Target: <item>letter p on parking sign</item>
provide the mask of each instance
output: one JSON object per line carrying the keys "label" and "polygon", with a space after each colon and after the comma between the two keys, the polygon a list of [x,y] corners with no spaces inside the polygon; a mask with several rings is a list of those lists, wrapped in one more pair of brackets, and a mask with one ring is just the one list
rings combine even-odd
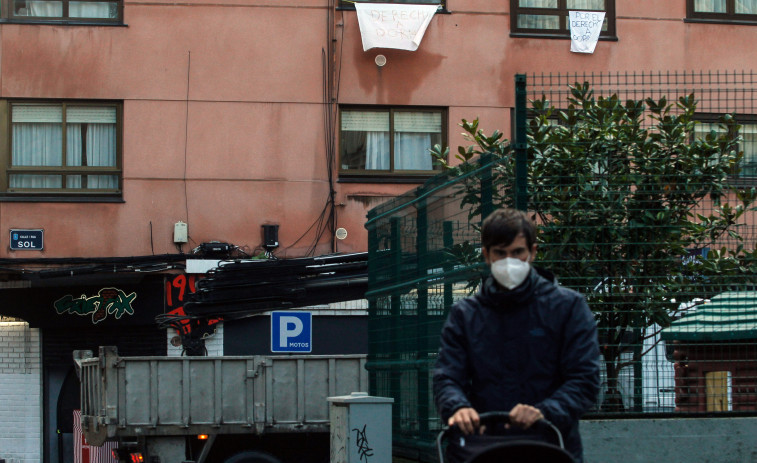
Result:
{"label": "letter p on parking sign", "polygon": [[308,312],[276,311],[271,313],[271,352],[312,352],[312,314]]}

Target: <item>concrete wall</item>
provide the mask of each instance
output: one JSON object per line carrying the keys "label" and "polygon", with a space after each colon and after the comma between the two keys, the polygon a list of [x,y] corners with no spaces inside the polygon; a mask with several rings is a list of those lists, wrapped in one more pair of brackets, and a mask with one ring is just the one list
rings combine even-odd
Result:
{"label": "concrete wall", "polygon": [[718,418],[623,419],[619,420],[585,420],[581,422],[581,433],[584,445],[585,463],[651,463],[655,462],[676,463],[757,463],[757,418],[751,417],[746,418],[724,417]]}
{"label": "concrete wall", "polygon": [[40,334],[38,329],[32,329],[25,322],[3,321],[0,317],[0,459],[5,459],[6,463],[31,463],[41,461],[41,371]]}

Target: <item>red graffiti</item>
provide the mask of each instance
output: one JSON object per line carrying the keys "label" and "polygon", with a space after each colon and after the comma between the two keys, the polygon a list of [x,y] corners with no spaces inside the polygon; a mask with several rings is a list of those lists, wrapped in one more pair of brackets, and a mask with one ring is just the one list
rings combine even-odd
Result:
{"label": "red graffiti", "polygon": [[[203,277],[196,275],[179,274],[167,279],[165,283],[166,311],[167,314],[185,317],[184,304],[189,295],[196,291],[195,282]],[[187,334],[191,332],[193,328],[197,329],[197,323],[191,323],[188,319],[184,319],[179,322],[181,328],[177,334]],[[221,321],[219,318],[208,320],[206,325],[202,328],[208,329],[207,335],[213,334],[214,330],[212,326]]]}

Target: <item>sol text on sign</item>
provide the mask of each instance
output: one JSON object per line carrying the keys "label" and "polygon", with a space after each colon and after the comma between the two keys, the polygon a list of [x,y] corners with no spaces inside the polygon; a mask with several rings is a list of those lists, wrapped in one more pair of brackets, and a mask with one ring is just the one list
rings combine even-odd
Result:
{"label": "sol text on sign", "polygon": [[10,250],[43,250],[43,239],[44,233],[42,229],[10,229]]}

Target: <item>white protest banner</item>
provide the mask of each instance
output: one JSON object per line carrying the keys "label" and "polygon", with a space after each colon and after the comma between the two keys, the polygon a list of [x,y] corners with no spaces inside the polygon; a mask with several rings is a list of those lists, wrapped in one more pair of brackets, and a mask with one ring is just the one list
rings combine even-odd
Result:
{"label": "white protest banner", "polygon": [[416,51],[428,26],[439,5],[393,4],[385,4],[356,2],[355,5],[364,51],[374,48],[390,48]]}
{"label": "white protest banner", "polygon": [[601,30],[604,20],[605,12],[578,11],[569,11],[570,30],[571,38],[571,52],[588,53],[593,53],[595,49]]}

